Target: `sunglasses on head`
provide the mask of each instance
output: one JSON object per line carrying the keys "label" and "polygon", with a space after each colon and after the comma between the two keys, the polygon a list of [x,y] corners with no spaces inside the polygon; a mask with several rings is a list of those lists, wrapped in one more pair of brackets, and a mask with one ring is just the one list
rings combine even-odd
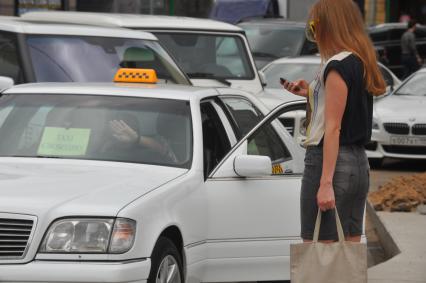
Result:
{"label": "sunglasses on head", "polygon": [[316,42],[316,38],[315,33],[316,29],[315,24],[316,26],[316,21],[314,20],[310,20],[307,25],[305,30],[306,36],[307,39],[312,42]]}

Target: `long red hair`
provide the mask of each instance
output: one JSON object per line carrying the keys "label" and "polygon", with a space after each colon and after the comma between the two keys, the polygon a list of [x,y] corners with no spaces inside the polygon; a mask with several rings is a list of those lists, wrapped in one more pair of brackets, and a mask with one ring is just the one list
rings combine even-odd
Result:
{"label": "long red hair", "polygon": [[342,51],[348,51],[359,57],[364,66],[364,77],[366,89],[373,95],[380,95],[385,93],[386,85],[382,75],[377,64],[377,57],[372,43],[366,32],[360,10],[353,0],[320,0],[312,7],[308,21],[314,21],[315,27],[315,38],[317,42],[320,54],[323,60],[327,60],[336,54]]}

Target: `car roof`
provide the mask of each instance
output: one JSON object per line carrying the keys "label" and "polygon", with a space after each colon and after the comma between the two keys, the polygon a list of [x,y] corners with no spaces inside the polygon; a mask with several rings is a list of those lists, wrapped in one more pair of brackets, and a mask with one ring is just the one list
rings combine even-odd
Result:
{"label": "car roof", "polygon": [[0,30],[11,32],[29,34],[38,34],[61,35],[71,35],[94,36],[109,37],[126,38],[152,40],[158,40],[155,36],[147,32],[136,31],[115,27],[116,28],[96,27],[83,25],[67,24],[50,24],[36,23],[25,21],[18,17],[0,17]]}
{"label": "car roof", "polygon": [[234,32],[243,32],[242,29],[234,25],[214,20],[185,17],[154,15],[128,14],[100,13],[84,12],[55,11],[41,12],[30,12],[26,13],[21,16],[24,20],[42,22],[75,23],[102,26],[134,28],[153,29],[195,30]]}
{"label": "car roof", "polygon": [[307,23],[302,22],[288,21],[282,18],[263,18],[261,19],[253,19],[246,21],[244,21],[238,24],[239,26],[250,25],[256,25],[254,26],[263,25],[271,25],[275,26],[278,25],[288,27],[296,27],[305,28],[306,24]]}
{"label": "car roof", "polygon": [[149,97],[154,98],[171,99],[180,100],[190,100],[194,98],[202,98],[218,94],[215,88],[206,88],[178,85],[154,84],[132,83],[32,83],[30,84],[23,84],[14,86],[4,91],[3,94],[65,94],[88,95],[113,96]]}

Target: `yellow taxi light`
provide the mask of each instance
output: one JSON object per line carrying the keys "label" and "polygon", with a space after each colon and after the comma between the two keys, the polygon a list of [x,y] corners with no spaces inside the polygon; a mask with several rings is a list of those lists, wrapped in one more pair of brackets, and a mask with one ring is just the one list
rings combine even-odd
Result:
{"label": "yellow taxi light", "polygon": [[157,83],[158,80],[157,75],[155,70],[151,69],[142,69],[124,68],[120,68],[117,72],[114,78],[114,82],[140,83]]}

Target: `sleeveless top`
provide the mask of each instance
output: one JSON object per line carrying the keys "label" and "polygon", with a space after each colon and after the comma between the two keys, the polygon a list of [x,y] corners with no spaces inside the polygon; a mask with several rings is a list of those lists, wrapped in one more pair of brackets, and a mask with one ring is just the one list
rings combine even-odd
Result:
{"label": "sleeveless top", "polygon": [[327,76],[331,70],[337,71],[347,85],[348,93],[345,110],[342,119],[340,135],[340,145],[364,145],[370,141],[372,126],[373,98],[368,92],[365,87],[364,78],[364,67],[362,61],[355,55],[350,52],[345,51],[335,55],[326,62],[320,69],[316,77],[309,87],[309,105],[311,110],[307,132],[307,138],[304,143],[304,146],[315,145],[322,145],[325,129],[325,83]]}

